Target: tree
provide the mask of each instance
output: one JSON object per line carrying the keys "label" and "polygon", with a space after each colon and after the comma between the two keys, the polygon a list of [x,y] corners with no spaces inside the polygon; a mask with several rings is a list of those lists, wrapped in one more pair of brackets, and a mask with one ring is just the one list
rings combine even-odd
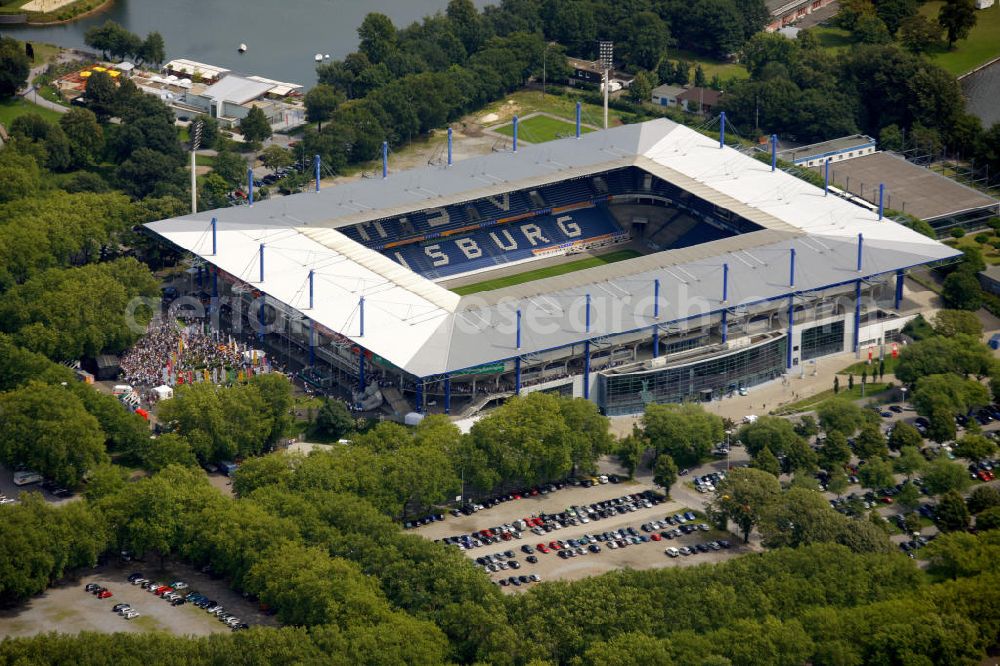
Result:
{"label": "tree", "polygon": [[930,439],[938,443],[943,443],[955,439],[957,433],[954,415],[949,409],[942,407],[935,407],[929,415],[930,424],[926,431]]}
{"label": "tree", "polygon": [[976,314],[965,310],[939,310],[932,319],[931,324],[937,334],[949,338],[959,335],[970,336],[978,340],[983,336],[983,326]]}
{"label": "tree", "polygon": [[801,417],[794,427],[796,433],[808,441],[817,435],[819,431],[818,425],[816,419],[812,416],[807,414]]}
{"label": "tree", "polygon": [[820,425],[827,434],[838,431],[847,436],[853,435],[855,431],[865,423],[865,415],[863,409],[849,400],[841,398],[834,398],[822,402],[817,408],[817,415]]}
{"label": "tree", "polygon": [[968,434],[956,442],[954,453],[958,456],[976,462],[992,457],[996,450],[996,446],[992,440],[980,434]]}
{"label": "tree", "polygon": [[865,44],[885,44],[892,42],[892,36],[886,25],[878,16],[866,15],[858,18],[852,31],[853,35],[858,42]]}
{"label": "tree", "polygon": [[165,45],[164,39],[159,32],[154,31],[147,34],[146,38],[142,44],[137,55],[138,59],[143,62],[158,65],[164,61],[166,56]]}
{"label": "tree", "polygon": [[973,311],[982,306],[982,293],[980,285],[974,274],[968,271],[959,269],[953,272],[945,278],[942,288],[942,296],[950,308]]}
{"label": "tree", "polygon": [[935,522],[941,530],[947,532],[964,531],[968,529],[970,521],[970,515],[962,496],[955,490],[950,490],[943,495],[935,508],[934,515]]}
{"label": "tree", "polygon": [[944,4],[939,11],[938,22],[946,32],[949,51],[953,49],[956,41],[966,38],[977,22],[976,10],[973,0],[946,0]]}
{"label": "tree", "polygon": [[751,467],[767,472],[777,477],[781,475],[781,464],[768,447],[764,446],[754,457],[752,462]]}
{"label": "tree", "polygon": [[286,376],[278,373],[269,373],[254,376],[249,379],[249,384],[257,389],[266,407],[267,417],[270,424],[270,429],[265,441],[265,449],[272,448],[284,437],[292,425],[293,389],[292,384]]}
{"label": "tree", "polygon": [[830,474],[826,486],[827,491],[835,494],[838,498],[842,496],[843,492],[849,487],[849,480],[844,470],[842,469],[834,469]]}
{"label": "tree", "polygon": [[776,456],[784,456],[794,443],[803,441],[791,422],[784,418],[768,416],[759,417],[754,423],[743,426],[737,434],[738,440],[742,442],[749,454],[753,456],[766,447]]}
{"label": "tree", "polygon": [[893,462],[893,466],[896,471],[905,475],[909,479],[915,474],[923,470],[926,466],[926,461],[920,453],[918,448],[913,446],[905,446],[899,450],[899,455]]}
{"label": "tree", "polygon": [[629,96],[632,101],[639,104],[645,103],[650,101],[652,97],[652,90],[657,84],[656,75],[652,72],[645,70],[641,70],[635,74],[635,78],[629,90]]}
{"label": "tree", "polygon": [[780,496],[780,485],[776,477],[769,473],[751,468],[738,468],[730,471],[717,488],[715,497],[709,507],[710,514],[722,525],[727,521],[735,522],[743,536],[744,543],[748,543],[751,530],[758,524],[763,514]]}
{"label": "tree", "polygon": [[92,72],[91,76],[87,79],[85,89],[85,98],[90,108],[102,122],[115,115],[116,99],[116,88],[113,79],[105,72]]}
{"label": "tree", "polygon": [[854,386],[854,380],[853,373],[849,373],[848,378],[848,390],[852,390]]}
{"label": "tree", "polygon": [[333,113],[345,100],[344,95],[331,85],[321,83],[311,89],[305,96],[304,100],[307,120],[311,122],[317,122],[321,131],[323,121],[329,120]]}
{"label": "tree", "polygon": [[862,486],[874,490],[879,490],[891,487],[895,485],[895,480],[893,476],[891,465],[885,460],[876,458],[867,462],[867,464],[860,468],[858,475]]}
{"label": "tree", "polygon": [[981,545],[976,536],[967,533],[963,530],[948,534],[942,534],[924,548],[924,555],[929,564],[929,571],[953,580],[977,574],[983,570],[983,561]]}
{"label": "tree", "polygon": [[921,499],[921,494],[918,488],[911,481],[907,481],[903,485],[895,499],[899,505],[908,511],[912,511],[920,505]]}
{"label": "tree", "polygon": [[904,136],[899,126],[894,123],[880,129],[878,145],[881,149],[887,151],[901,151],[904,147]]}
{"label": "tree", "polygon": [[989,396],[986,386],[974,380],[964,378],[958,375],[949,373],[929,375],[921,378],[916,382],[911,401],[919,414],[934,418],[935,412],[952,416],[967,414],[971,410],[989,404]]}
{"label": "tree", "polygon": [[835,396],[840,393],[839,392],[840,388],[839,381],[839,377],[835,375],[833,385],[833,391]]}
{"label": "tree", "polygon": [[261,107],[254,106],[243,119],[239,122],[239,131],[243,136],[245,141],[252,144],[258,144],[272,136],[272,129],[270,124]]}
{"label": "tree", "polygon": [[631,65],[646,70],[655,70],[661,58],[672,42],[669,25],[655,12],[646,11],[636,13],[625,20],[619,27],[620,31],[628,35],[628,39],[620,42],[621,46],[620,50],[622,59]]}
{"label": "tree", "polygon": [[996,507],[1000,507],[1000,489],[987,485],[980,485],[973,489],[966,500],[969,511],[973,514],[978,514],[988,509]]}
{"label": "tree", "polygon": [[139,454],[143,467],[153,472],[161,471],[171,465],[177,465],[183,467],[198,467],[198,462],[190,445],[183,437],[174,433],[168,433],[155,438],[149,438]]}
{"label": "tree", "polygon": [[864,426],[855,441],[855,451],[859,458],[869,460],[875,457],[887,457],[888,451],[885,438],[878,425],[869,423]]}
{"label": "tree", "polygon": [[918,4],[916,0],[879,0],[875,7],[877,16],[883,21],[890,34],[895,36],[901,25],[908,19],[917,15]]}
{"label": "tree", "polygon": [[97,121],[95,114],[89,110],[84,108],[74,107],[60,117],[59,124],[69,141],[72,165],[78,168],[88,166],[96,161],[103,149],[104,143],[103,131]]}
{"label": "tree", "polygon": [[694,82],[694,87],[705,87],[707,84],[707,79],[701,64],[700,63],[695,67]]}
{"label": "tree", "polygon": [[318,412],[316,419],[316,428],[321,434],[330,439],[339,439],[354,429],[354,421],[345,403],[339,400],[326,399]]}
{"label": "tree", "polygon": [[610,421],[601,414],[596,404],[588,400],[578,399],[564,399],[560,401],[561,414],[569,432],[572,460],[574,473],[581,471],[592,472],[596,470],[596,463],[601,455],[610,451],[614,440],[609,431]]}
{"label": "tree", "polygon": [[926,53],[940,41],[942,30],[941,25],[919,14],[905,19],[900,27],[899,38],[904,47],[913,53],[918,54]]}
{"label": "tree", "polygon": [[663,405],[651,404],[646,407],[642,420],[645,435],[656,450],[658,455],[665,453],[672,456],[679,467],[689,467],[708,457],[714,445],[723,440],[724,435],[722,418],[706,412],[700,404],[669,404]]}
{"label": "tree", "polygon": [[912,447],[918,451],[923,444],[923,438],[918,430],[910,424],[900,420],[895,423],[890,432],[888,440],[888,446],[891,450],[898,451],[906,447]]}
{"label": "tree", "polygon": [[653,482],[663,488],[666,495],[669,497],[671,488],[678,478],[678,469],[672,458],[668,455],[661,455],[657,458],[653,468]]}
{"label": "tree", "polygon": [[86,411],[81,401],[64,387],[31,381],[22,387],[0,395],[0,411],[4,416],[4,426],[0,431],[0,460],[9,467],[24,465],[65,487],[74,488],[78,486],[89,469],[106,460],[104,448],[104,435],[97,420]]}
{"label": "tree", "polygon": [[826,471],[831,471],[842,468],[850,461],[852,453],[846,438],[843,433],[838,430],[834,430],[824,439],[819,451],[819,457],[820,463]]}
{"label": "tree", "polygon": [[357,32],[360,40],[359,49],[372,64],[378,64],[387,60],[397,48],[397,31],[390,18],[380,13],[373,12],[367,14]]}
{"label": "tree", "polygon": [[230,150],[222,150],[217,153],[213,168],[213,173],[223,179],[230,188],[234,187],[238,187],[245,183],[248,165],[245,159],[237,153]]}
{"label": "tree", "polygon": [[967,471],[962,465],[952,462],[944,457],[940,457],[929,463],[923,475],[925,489],[932,495],[940,495],[952,491],[961,491],[968,487],[970,481]]}
{"label": "tree", "polygon": [[616,447],[616,454],[620,463],[628,472],[629,478],[632,479],[645,453],[651,447],[650,443],[638,426],[634,426],[633,432],[619,441]]}
{"label": "tree", "polygon": [[996,530],[1000,529],[1000,507],[994,507],[984,511],[976,516],[975,524],[977,531],[982,532],[989,530]]}
{"label": "tree", "polygon": [[153,149],[144,147],[134,151],[115,171],[115,177],[124,191],[135,198],[140,199],[162,192],[163,188],[180,187],[183,182],[183,173],[179,172],[176,159],[171,156]]}
{"label": "tree", "polygon": [[11,97],[26,83],[30,72],[30,61],[16,39],[0,36],[0,99]]}

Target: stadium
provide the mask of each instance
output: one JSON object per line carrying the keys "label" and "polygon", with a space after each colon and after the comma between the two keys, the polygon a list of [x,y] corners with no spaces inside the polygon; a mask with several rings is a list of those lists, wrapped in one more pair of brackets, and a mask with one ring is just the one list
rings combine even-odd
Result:
{"label": "stadium", "polygon": [[518,393],[541,390],[588,398],[609,415],[639,413],[649,402],[711,401],[795,371],[815,358],[892,343],[916,310],[903,295],[903,276],[909,268],[956,258],[957,251],[838,197],[689,128],[661,119],[509,150],[446,165],[435,165],[235,207],[168,219],[146,225],[158,237],[188,254],[208,270],[205,291],[226,327],[253,331],[269,346],[302,360],[305,379],[330,392],[347,387],[361,410],[381,409],[401,417],[410,411],[468,414]]}

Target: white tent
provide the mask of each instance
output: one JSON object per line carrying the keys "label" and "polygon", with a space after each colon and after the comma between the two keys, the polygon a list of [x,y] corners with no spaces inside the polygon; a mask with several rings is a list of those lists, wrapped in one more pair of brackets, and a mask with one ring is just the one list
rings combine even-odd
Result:
{"label": "white tent", "polygon": [[405,415],[404,420],[405,425],[414,426],[418,424],[423,420],[424,416],[423,414],[416,412],[410,412]]}
{"label": "white tent", "polygon": [[152,391],[156,396],[157,401],[160,401],[172,398],[174,394],[173,388],[166,385],[162,385],[152,389]]}

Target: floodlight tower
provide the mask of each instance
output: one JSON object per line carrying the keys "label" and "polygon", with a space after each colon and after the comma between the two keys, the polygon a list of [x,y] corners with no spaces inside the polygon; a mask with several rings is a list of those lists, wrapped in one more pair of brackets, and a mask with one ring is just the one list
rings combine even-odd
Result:
{"label": "floodlight tower", "polygon": [[599,47],[600,61],[603,72],[604,104],[604,110],[603,123],[604,129],[608,129],[608,111],[610,78],[610,72],[612,68],[613,58],[613,42],[609,41],[601,41]]}
{"label": "floodlight tower", "polygon": [[191,147],[191,210],[192,214],[197,213],[197,195],[196,190],[197,186],[196,175],[196,151],[199,149],[202,136],[203,125],[201,120],[196,120],[190,125]]}

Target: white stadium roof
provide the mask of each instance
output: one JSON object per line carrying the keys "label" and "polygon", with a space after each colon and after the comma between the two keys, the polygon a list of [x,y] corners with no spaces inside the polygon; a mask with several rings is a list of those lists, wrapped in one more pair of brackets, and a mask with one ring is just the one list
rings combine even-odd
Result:
{"label": "white stadium roof", "polygon": [[[262,201],[253,206],[221,209],[147,224],[153,232],[223,270],[418,377],[428,377],[708,313],[846,283],[956,256],[955,250],[839,198],[779,170],[673,122],[656,120],[477,158],[393,174],[386,180],[366,179],[301,194]],[[336,231],[337,227],[480,198],[633,165],[762,226],[762,230],[488,292],[461,297]],[[308,309],[308,272],[315,271],[315,308]],[[653,319],[653,280],[660,280],[659,319]],[[523,317],[521,348],[515,345],[515,322],[518,309]],[[722,301],[722,265],[729,265],[728,300]],[[591,328],[584,330],[584,302],[591,295]],[[265,276],[259,281],[259,245],[265,244]],[[217,217],[217,254],[212,254],[211,217]],[[858,233],[863,234],[863,270],[857,271]],[[790,287],[790,249],[796,249],[795,285]],[[361,337],[359,299],[365,297],[364,333]]]}

